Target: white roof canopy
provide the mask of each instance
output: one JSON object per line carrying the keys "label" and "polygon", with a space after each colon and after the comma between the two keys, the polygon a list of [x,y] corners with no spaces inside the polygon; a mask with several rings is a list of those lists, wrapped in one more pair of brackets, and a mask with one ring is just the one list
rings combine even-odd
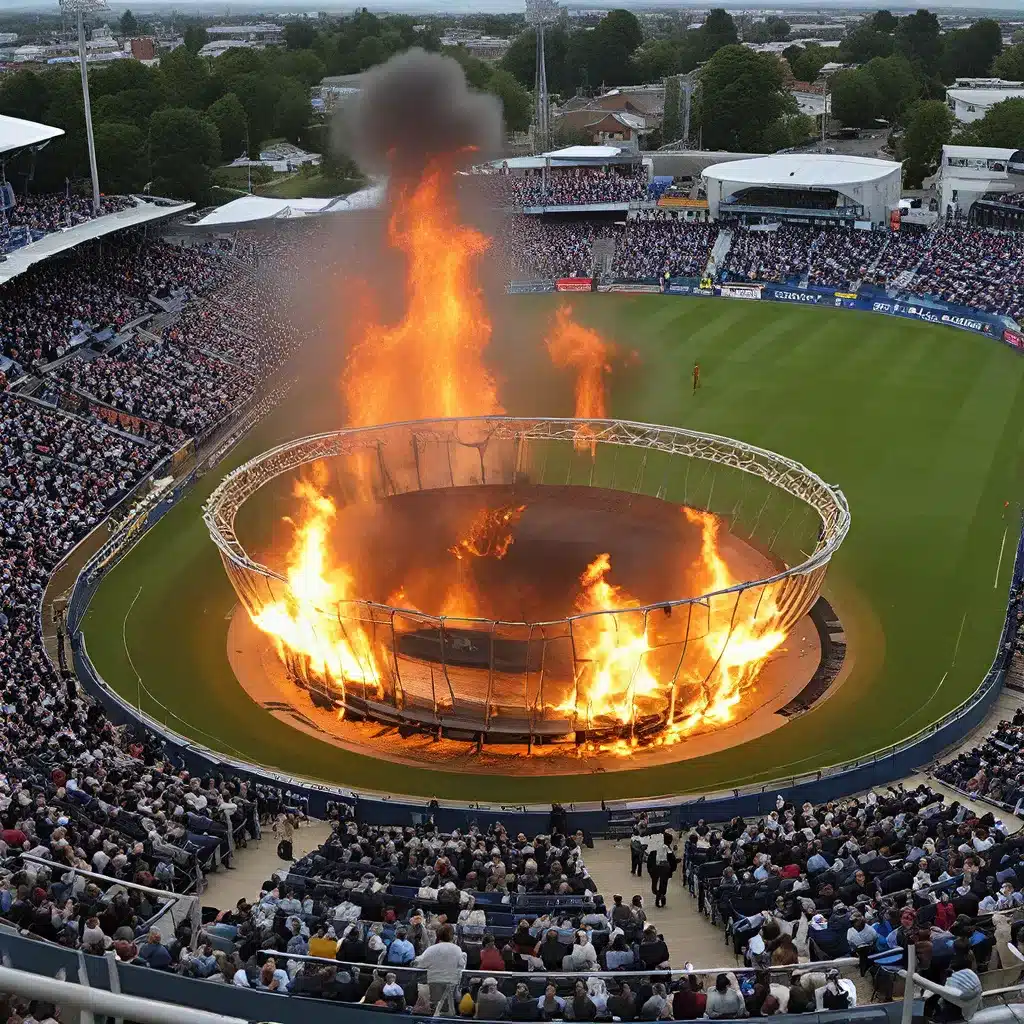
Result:
{"label": "white roof canopy", "polygon": [[63,130],[43,124],[0,114],[0,154],[42,144],[65,134]]}
{"label": "white roof canopy", "polygon": [[833,187],[882,180],[901,168],[899,163],[864,157],[840,155],[808,154],[803,153],[770,156],[734,161],[707,167],[703,172],[706,177],[738,184],[793,187]]}
{"label": "white roof canopy", "polygon": [[384,191],[383,186],[375,185],[345,197],[280,199],[251,195],[243,196],[218,208],[199,220],[193,227],[229,230],[244,225],[277,220],[288,220],[378,206]]}

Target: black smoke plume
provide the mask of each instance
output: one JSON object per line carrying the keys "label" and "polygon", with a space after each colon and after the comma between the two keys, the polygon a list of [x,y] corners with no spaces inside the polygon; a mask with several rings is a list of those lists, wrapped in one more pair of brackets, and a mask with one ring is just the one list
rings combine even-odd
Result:
{"label": "black smoke plume", "polygon": [[395,56],[365,74],[360,94],[341,109],[335,124],[335,142],[370,175],[390,174],[404,180],[418,179],[430,164],[441,158],[448,169],[457,170],[498,156],[502,149],[503,130],[500,100],[493,96],[469,91],[463,70],[456,60],[414,49]]}

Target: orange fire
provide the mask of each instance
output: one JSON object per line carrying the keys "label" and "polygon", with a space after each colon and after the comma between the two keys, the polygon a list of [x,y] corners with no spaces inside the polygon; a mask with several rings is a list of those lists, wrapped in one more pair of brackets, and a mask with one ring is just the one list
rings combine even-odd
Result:
{"label": "orange fire", "polygon": [[481,509],[474,518],[466,535],[448,550],[461,560],[467,555],[479,558],[492,557],[498,559],[503,559],[514,541],[512,528],[519,520],[526,506],[502,506],[496,509]]}
{"label": "orange fire", "polygon": [[295,484],[294,493],[303,503],[303,517],[295,525],[295,534],[286,572],[287,586],[281,598],[267,604],[252,619],[260,629],[274,637],[283,658],[289,651],[305,658],[311,672],[335,681],[344,692],[345,682],[361,685],[365,690],[379,693],[380,677],[371,641],[360,622],[344,621],[339,614],[339,605],[351,599],[352,576],[343,568],[328,569],[327,539],[336,514],[336,506],[316,482],[302,481]]}
{"label": "orange fire", "polygon": [[[771,588],[760,591],[751,590],[721,595],[710,600],[708,628],[701,641],[711,667],[700,681],[700,692],[676,719],[677,728],[686,733],[703,724],[720,724],[730,721],[746,689],[753,684],[769,656],[784,643],[787,634],[779,625],[779,613]],[[683,508],[689,522],[701,527],[701,567],[695,579],[696,584],[703,593],[712,593],[730,588],[741,582],[730,571],[720,552],[719,542],[720,520],[711,514],[690,508]]]}
{"label": "orange fire", "polygon": [[556,710],[572,714],[587,727],[632,724],[638,716],[665,705],[666,689],[651,672],[646,657],[650,651],[643,614],[622,611],[638,605],[633,597],[607,579],[611,566],[610,555],[602,552],[586,569],[579,579],[582,589],[575,603],[580,613],[595,613],[576,620],[573,627],[578,643],[580,668],[575,681],[575,696]]}
{"label": "orange fire", "polygon": [[477,277],[478,263],[491,242],[485,235],[460,220],[450,171],[438,163],[414,186],[398,186],[388,227],[390,244],[407,258],[406,309],[397,325],[368,322],[348,355],[342,383],[350,425],[361,426],[427,418],[487,415],[502,412],[495,380],[482,358],[493,332]]}
{"label": "orange fire", "polygon": [[[570,368],[576,371],[575,392],[575,418],[604,418],[607,414],[607,377],[611,371],[610,359],[614,353],[614,346],[603,339],[596,331],[573,321],[571,307],[563,303],[556,312],[554,322],[546,340],[548,351],[554,365],[559,368]],[[596,441],[581,432],[574,443],[577,450],[596,450]]]}
{"label": "orange fire", "polygon": [[504,506],[494,509],[481,509],[473,519],[465,536],[447,550],[458,560],[456,581],[446,592],[440,612],[442,616],[463,618],[480,617],[484,614],[476,581],[473,575],[472,564],[465,564],[474,558],[486,558],[503,559],[514,541],[513,527],[519,520],[526,506]]}

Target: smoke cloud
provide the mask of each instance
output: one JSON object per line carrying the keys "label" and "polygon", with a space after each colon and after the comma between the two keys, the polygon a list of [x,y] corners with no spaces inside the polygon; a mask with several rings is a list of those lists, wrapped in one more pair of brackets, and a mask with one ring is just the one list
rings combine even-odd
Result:
{"label": "smoke cloud", "polygon": [[500,100],[493,96],[469,91],[463,70],[456,60],[412,48],[366,73],[360,95],[341,109],[335,123],[335,141],[368,175],[389,174],[405,179],[420,177],[424,169],[435,159],[444,157],[446,165],[454,171],[500,155],[503,132]]}

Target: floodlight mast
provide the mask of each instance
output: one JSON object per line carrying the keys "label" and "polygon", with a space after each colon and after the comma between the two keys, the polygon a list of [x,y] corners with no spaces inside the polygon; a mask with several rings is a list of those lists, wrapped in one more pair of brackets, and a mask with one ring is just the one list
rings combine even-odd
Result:
{"label": "floodlight mast", "polygon": [[550,104],[547,81],[545,55],[545,24],[556,22],[561,10],[555,0],[525,0],[527,21],[534,26],[536,35],[535,108],[534,143],[535,149],[542,154],[550,149]]}
{"label": "floodlight mast", "polygon": [[84,14],[108,9],[105,0],[59,0],[62,11],[76,15],[77,22],[78,46],[88,153],[92,187],[92,202],[94,215],[99,215],[101,209],[99,184],[88,81],[84,24]]}

